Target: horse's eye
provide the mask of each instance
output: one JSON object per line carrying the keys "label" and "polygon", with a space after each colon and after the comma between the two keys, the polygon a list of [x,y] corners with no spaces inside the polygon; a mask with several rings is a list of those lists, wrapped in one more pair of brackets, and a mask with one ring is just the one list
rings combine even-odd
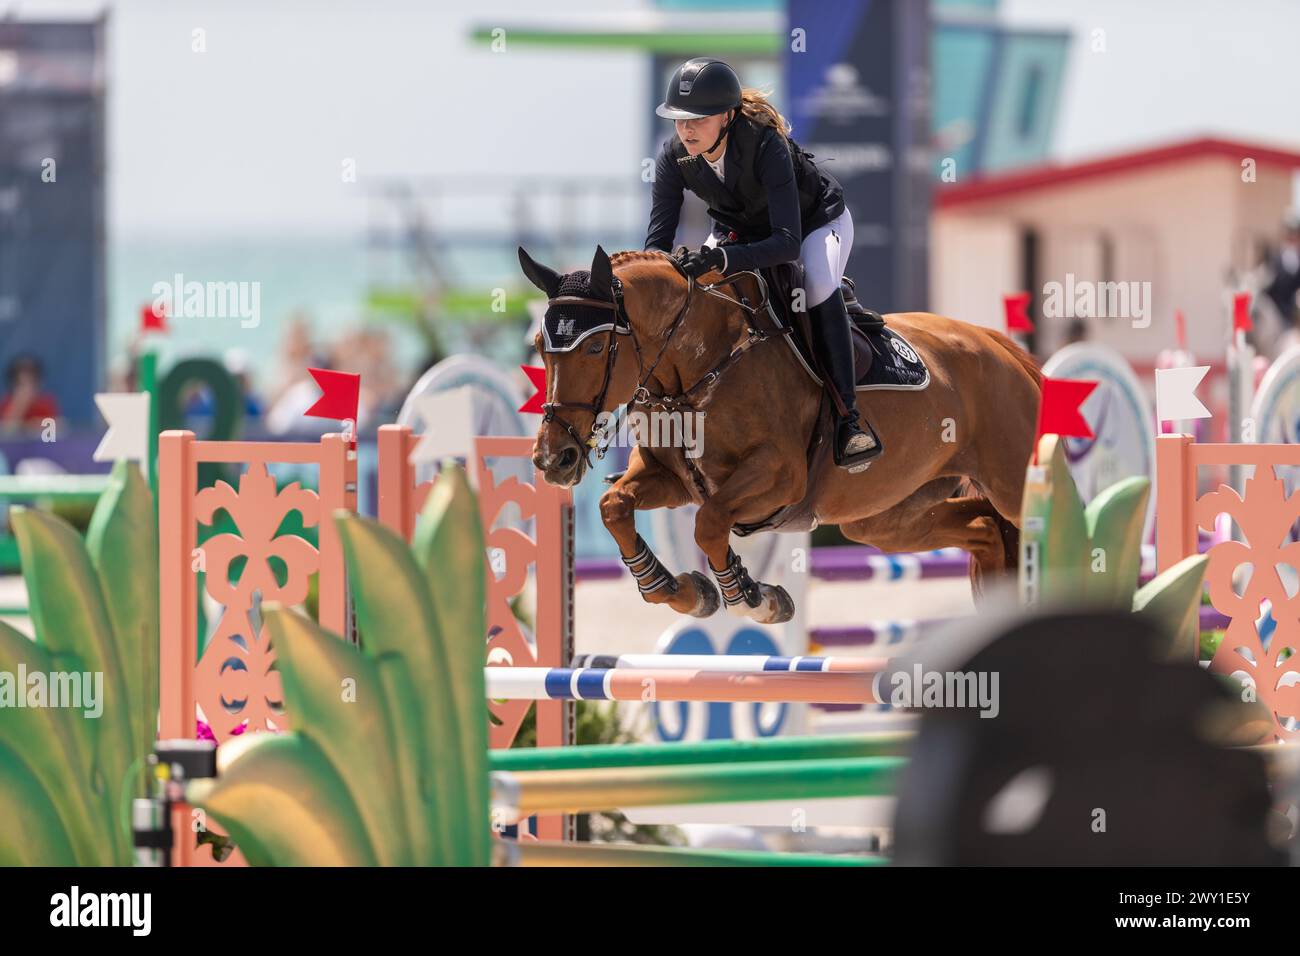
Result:
{"label": "horse's eye", "polygon": [[599,354],[603,348],[603,344],[598,341],[593,341],[587,350],[587,354],[592,355]]}

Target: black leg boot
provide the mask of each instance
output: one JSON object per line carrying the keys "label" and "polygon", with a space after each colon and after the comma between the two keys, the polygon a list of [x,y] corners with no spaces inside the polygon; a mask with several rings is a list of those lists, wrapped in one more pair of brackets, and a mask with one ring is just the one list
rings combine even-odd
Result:
{"label": "black leg boot", "polygon": [[816,350],[831,379],[831,385],[839,395],[848,411],[846,416],[838,417],[833,455],[836,465],[855,473],[864,470],[883,452],[883,446],[869,424],[863,427],[856,405],[854,363],[849,322],[841,292],[838,288],[829,298],[810,310],[810,321]]}

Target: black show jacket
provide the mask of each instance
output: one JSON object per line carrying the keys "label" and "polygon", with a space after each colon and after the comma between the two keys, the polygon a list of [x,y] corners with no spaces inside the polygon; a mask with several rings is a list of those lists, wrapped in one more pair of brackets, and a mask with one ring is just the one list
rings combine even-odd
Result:
{"label": "black show jacket", "polygon": [[773,128],[740,116],[728,135],[723,170],[725,182],[719,180],[702,155],[691,158],[676,135],[666,141],[657,159],[650,220],[644,248],[671,251],[685,189],[694,193],[707,203],[719,233],[735,232],[737,241],[725,247],[728,273],[765,267],[798,259],[803,236],[837,218],[845,210],[841,186],[833,177],[819,168],[810,155]]}

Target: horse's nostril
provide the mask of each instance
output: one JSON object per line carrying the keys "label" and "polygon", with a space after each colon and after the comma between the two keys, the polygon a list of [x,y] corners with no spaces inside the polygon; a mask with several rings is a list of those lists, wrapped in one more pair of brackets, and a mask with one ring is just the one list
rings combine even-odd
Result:
{"label": "horse's nostril", "polygon": [[576,463],[579,456],[576,448],[568,446],[557,456],[556,463],[559,466],[567,469],[573,467]]}

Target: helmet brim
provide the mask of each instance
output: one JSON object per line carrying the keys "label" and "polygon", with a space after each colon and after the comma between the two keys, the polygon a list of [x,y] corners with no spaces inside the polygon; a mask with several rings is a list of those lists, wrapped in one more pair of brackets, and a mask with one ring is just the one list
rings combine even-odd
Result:
{"label": "helmet brim", "polygon": [[714,114],[704,114],[692,112],[669,106],[667,103],[662,103],[656,108],[655,112],[659,117],[673,120],[686,119],[700,119]]}

